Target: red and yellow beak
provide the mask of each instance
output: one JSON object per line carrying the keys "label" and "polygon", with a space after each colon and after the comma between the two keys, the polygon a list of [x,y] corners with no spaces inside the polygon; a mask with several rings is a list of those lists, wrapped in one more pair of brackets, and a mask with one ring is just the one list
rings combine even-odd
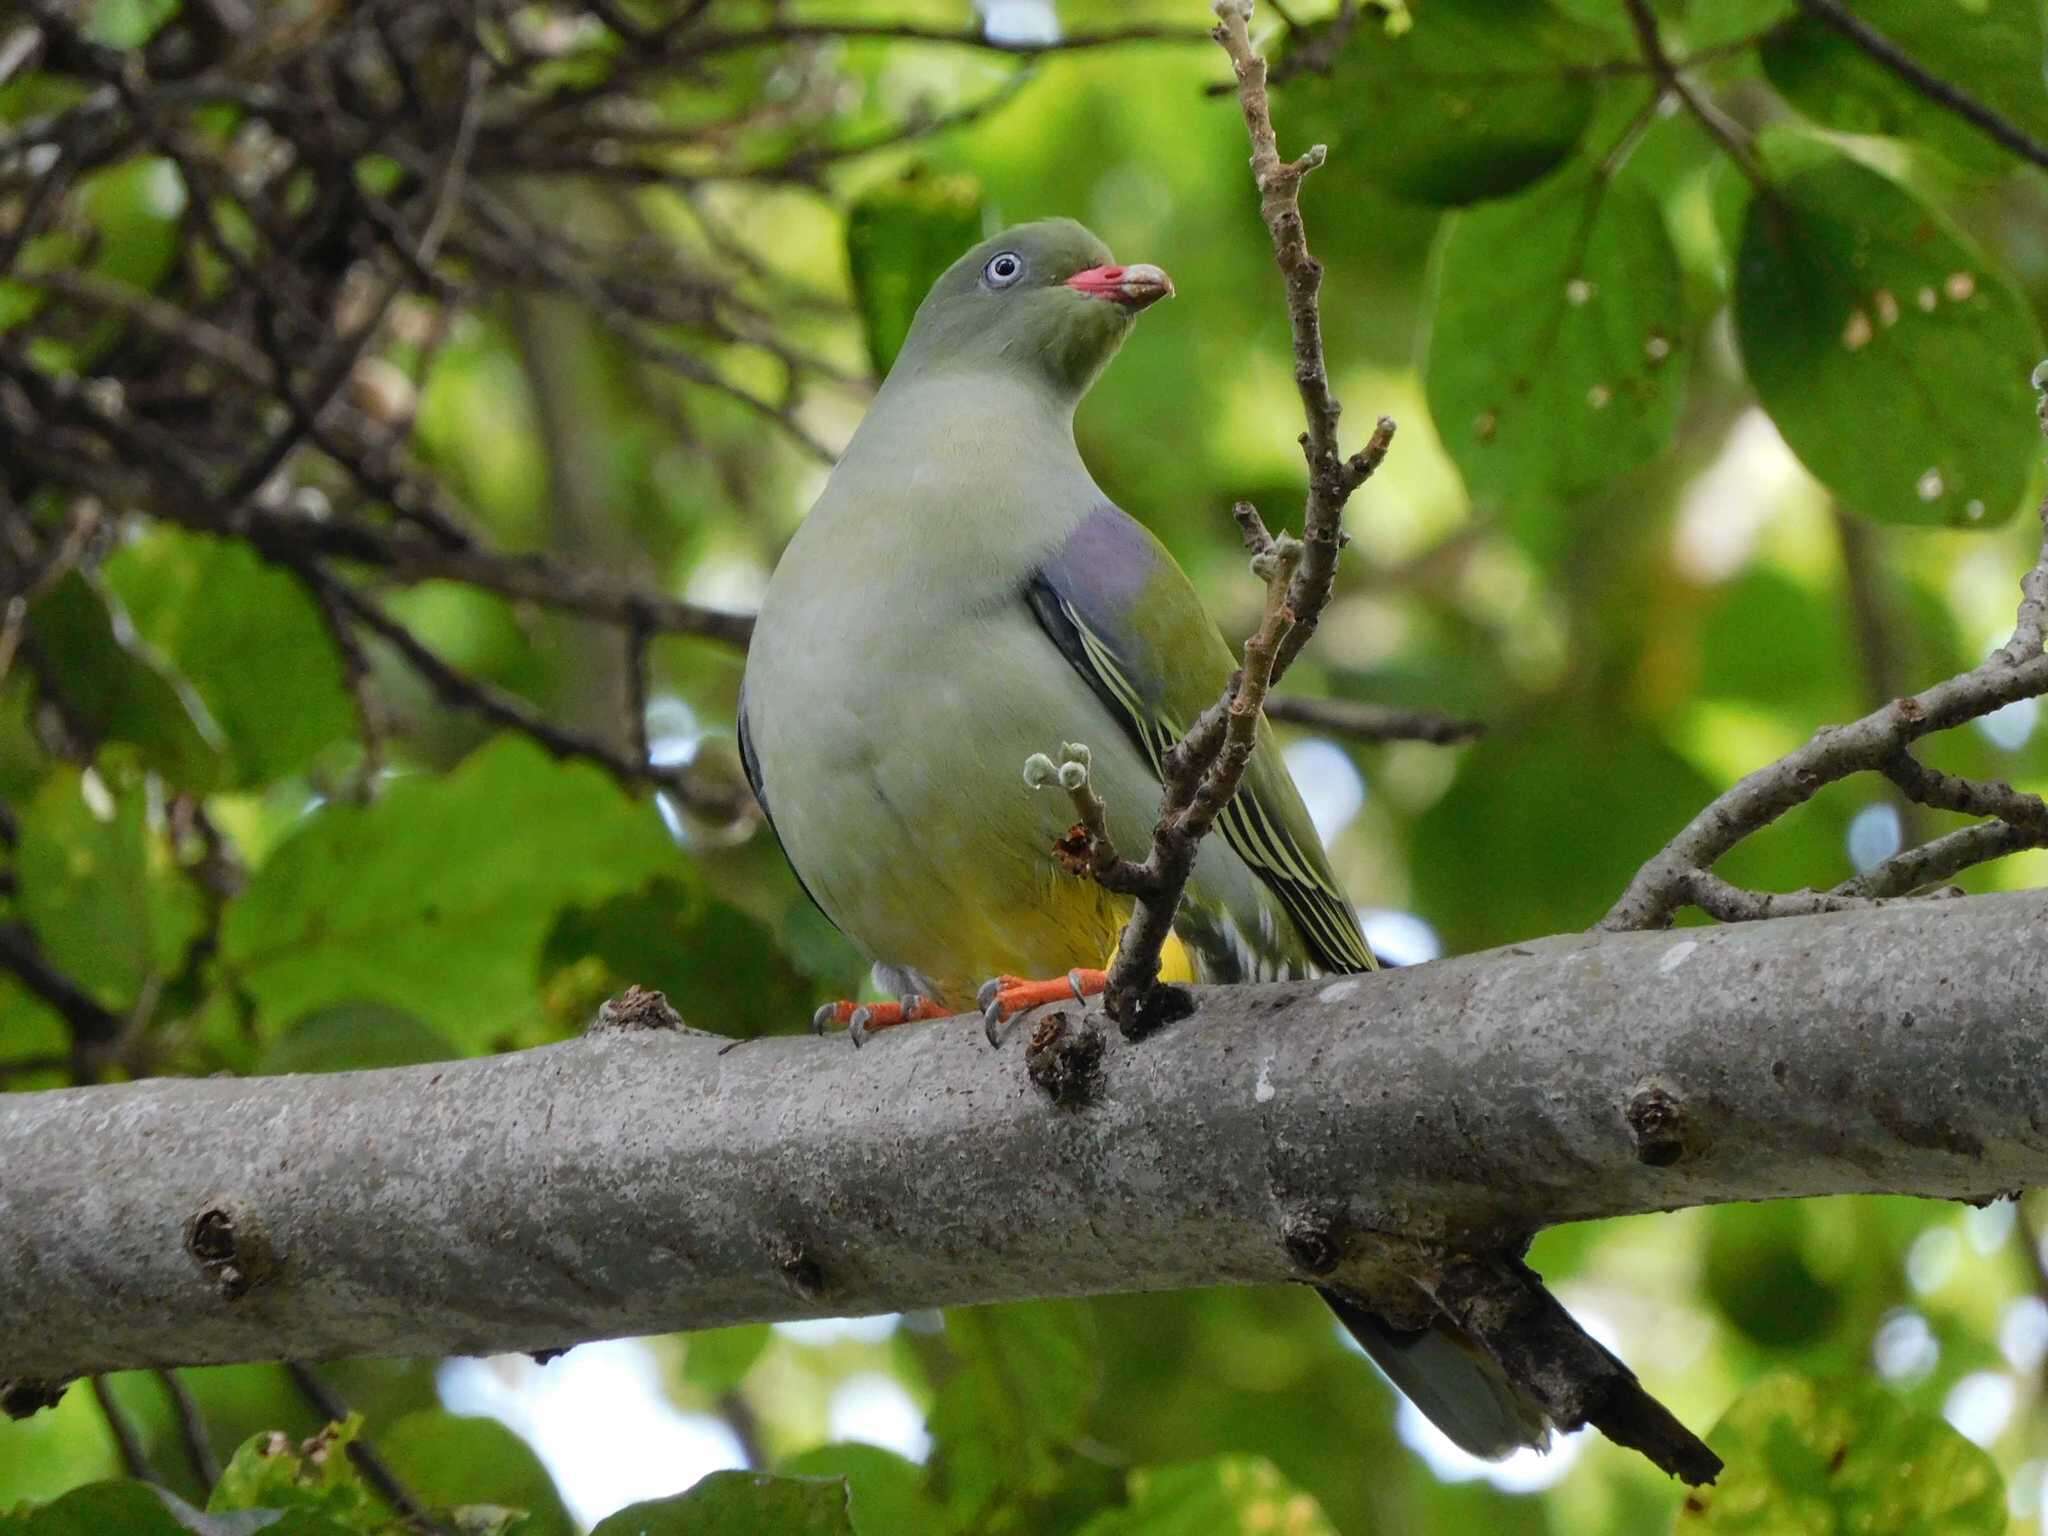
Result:
{"label": "red and yellow beak", "polygon": [[1132,311],[1141,310],[1160,299],[1174,296],[1173,284],[1164,270],[1156,265],[1140,263],[1127,265],[1106,265],[1077,272],[1068,279],[1066,285],[1083,294],[1112,301]]}

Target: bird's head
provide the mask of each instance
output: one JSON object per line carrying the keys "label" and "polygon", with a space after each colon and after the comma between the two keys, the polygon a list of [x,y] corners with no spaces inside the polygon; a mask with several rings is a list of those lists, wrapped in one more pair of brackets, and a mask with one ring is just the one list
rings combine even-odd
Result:
{"label": "bird's head", "polygon": [[1058,394],[1078,400],[1121,345],[1139,311],[1175,290],[1163,269],[1149,264],[1117,265],[1107,247],[1083,226],[1069,219],[1051,219],[1016,226],[972,248],[941,275],[920,306],[891,375],[1029,369]]}

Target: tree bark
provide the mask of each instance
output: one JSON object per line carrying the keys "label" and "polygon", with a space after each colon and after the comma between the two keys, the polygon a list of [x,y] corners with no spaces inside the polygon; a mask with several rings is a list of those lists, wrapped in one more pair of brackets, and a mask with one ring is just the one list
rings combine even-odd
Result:
{"label": "tree bark", "polygon": [[600,1338],[722,1324],[1047,1296],[1316,1277],[1412,1312],[1418,1266],[1501,1250],[1556,1222],[1733,1200],[1875,1191],[1979,1199],[2048,1180],[2048,892],[2033,891],[1707,929],[1568,936],[1378,975],[1199,991],[1195,1016],[1135,1046],[1090,1014],[1053,1047],[1029,1052],[1022,1024],[992,1053],[972,1018],[887,1031],[856,1052],[843,1039],[769,1038],[737,1045],[692,1031],[614,1032],[511,1055],[397,1070],[288,1078],[177,1080],[0,1096],[0,1371],[21,1393],[88,1372],[259,1359],[535,1350]]}

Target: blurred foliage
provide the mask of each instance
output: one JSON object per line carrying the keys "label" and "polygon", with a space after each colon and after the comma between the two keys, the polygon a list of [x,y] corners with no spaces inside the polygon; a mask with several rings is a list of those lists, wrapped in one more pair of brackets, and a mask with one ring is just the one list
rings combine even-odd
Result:
{"label": "blurred foliage", "polygon": [[775,1477],[740,1471],[723,1471],[705,1477],[687,1493],[674,1498],[631,1505],[604,1519],[595,1529],[592,1536],[749,1536],[755,1532],[772,1531],[790,1536],[856,1536],[857,1528],[852,1519],[852,1495],[845,1481]]}
{"label": "blurred foliage", "polygon": [[1831,1529],[1890,1536],[1927,1532],[1996,1536],[2008,1527],[2001,1481],[1989,1456],[1934,1415],[1912,1410],[1879,1387],[1860,1381],[1823,1381],[1780,1375],[1756,1383],[1728,1410],[1710,1440],[1730,1462],[1731,1472],[1718,1486],[1688,1495],[1675,1530],[1683,1536],[1698,1532],[1792,1532]]}
{"label": "blurred foliage", "polygon": [[[1476,745],[1343,747],[1308,785],[1312,802],[1360,805],[1325,831],[1361,907],[1413,915],[1458,951],[1584,925],[1714,791],[1832,722],[1973,663],[2009,626],[2041,458],[2027,386],[2048,294],[2048,181],[1783,0],[1655,0],[1665,46],[1750,148],[1750,167],[1651,90],[1622,0],[1426,0],[1344,9],[1298,0],[1271,30],[1283,148],[1331,147],[1304,194],[1336,384],[1356,423],[1384,410],[1402,425],[1392,459],[1358,499],[1339,593],[1293,687],[1485,717]],[[1240,495],[1289,522],[1302,489],[1284,308],[1199,0],[1006,0],[983,13],[1014,29],[1154,26],[1186,37],[1025,58],[888,36],[771,38],[666,68],[635,65],[683,5],[482,7],[524,51],[522,90],[586,94],[625,125],[602,155],[522,173],[479,163],[473,181],[604,250],[716,281],[719,325],[662,314],[667,366],[577,293],[400,298],[349,383],[350,409],[413,428],[409,451],[492,547],[545,552],[705,604],[749,607],[821,474],[778,422],[842,443],[932,275],[986,227],[1066,213],[1176,280],[1081,412],[1081,446],[1106,490],[1162,534],[1235,634],[1257,603],[1226,509]],[[346,1070],[513,1048],[567,1036],[629,980],[662,986],[694,1025],[740,1035],[801,1029],[815,1003],[862,986],[860,961],[805,901],[769,839],[633,796],[602,771],[458,709],[387,646],[343,651],[317,591],[259,545],[29,466],[40,443],[0,459],[1,576],[39,575],[0,631],[1,911],[115,1026],[86,1053],[49,995],[0,976],[0,1087],[171,1072]],[[1546,1232],[1532,1261],[1691,1424],[1713,1422],[1728,1479],[1696,1501],[1597,1439],[1489,1473],[1431,1444],[1304,1293],[1231,1290],[955,1311],[864,1342],[745,1327],[660,1344],[673,1408],[728,1427],[753,1468],[612,1516],[605,1532],[1374,1533],[2039,1530],[2048,1449],[2045,1207],[1868,1200],[1730,1206]],[[209,1489],[163,1382],[137,1372],[104,1383],[162,1492],[135,1481],[91,1392],[0,1430],[0,1534],[395,1530],[347,1447],[359,1435],[459,1530],[542,1536],[593,1520],[545,1442],[440,1407],[430,1362],[356,1362],[333,1373],[359,1416],[331,1432],[274,1365],[181,1372],[215,1443],[242,1447]],[[245,244],[258,232],[139,142],[52,194],[53,226],[6,250],[52,167],[19,147],[39,122],[91,107],[93,90],[6,17],[0,39],[0,364],[75,396],[155,345],[129,309],[59,303],[53,277],[185,301],[224,330],[240,316],[236,272],[188,235],[206,210]],[[614,631],[462,582],[380,572],[367,587],[436,656],[550,718],[617,738],[628,655]],[[2038,136],[2048,132],[2038,0],[1857,0],[1856,12]],[[1852,781],[1737,850],[1723,872],[1759,886],[1825,885],[1946,822]],[[657,759],[730,776],[738,655],[669,635],[651,643],[642,718]],[[695,26],[974,26],[966,0],[715,0]],[[87,32],[174,80],[231,5],[98,0]],[[2048,748],[2030,703],[1929,746],[1940,767],[2044,788]],[[925,1423],[930,1444],[869,1445],[831,1404],[879,1381]],[[336,467],[309,450],[284,466],[281,500],[317,519],[361,513]],[[232,103],[193,124],[236,176],[257,177],[275,144]],[[279,77],[336,8],[305,7],[243,67]],[[237,425],[173,397],[164,434],[198,448]],[[2031,854],[1967,874],[1972,890],[2039,882],[2048,861]],[[401,169],[366,151],[351,175],[393,189]],[[459,61],[430,57],[415,89],[448,91]],[[454,283],[482,282],[459,217]]]}

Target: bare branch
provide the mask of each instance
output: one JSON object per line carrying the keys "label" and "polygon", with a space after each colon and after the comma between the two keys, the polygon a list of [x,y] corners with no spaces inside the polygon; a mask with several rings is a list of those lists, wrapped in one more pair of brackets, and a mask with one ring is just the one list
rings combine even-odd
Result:
{"label": "bare branch", "polygon": [[[1908,750],[1919,739],[1988,715],[2012,703],[2048,692],[2048,653],[2043,650],[2044,623],[2048,623],[2048,500],[2043,500],[2041,552],[2024,579],[2012,638],[1977,667],[1914,695],[1898,698],[1857,721],[1821,729],[1803,747],[1743,778],[1702,810],[1667,846],[1642,866],[1599,925],[1610,930],[1664,926],[1679,907],[1689,904],[1739,920],[1794,911],[1834,910],[1830,904],[1905,894],[1971,866],[2027,847],[2048,846],[2048,803],[2001,782],[1970,780],[1930,770]],[[1882,773],[1915,803],[1937,809],[1998,818],[1997,823],[1963,829],[1895,857],[1828,893],[1765,894],[1741,891],[1707,873],[1731,848],[1831,784],[1863,771]],[[2044,433],[2048,433],[2048,394],[2041,406]]]}
{"label": "bare branch", "polygon": [[1682,68],[1671,59],[1664,47],[1658,22],[1648,0],[1623,0],[1646,64],[1665,90],[1676,96],[1756,188],[1768,188],[1768,179],[1750,143],[1746,131],[1728,118],[1687,79]]}
{"label": "bare branch", "polygon": [[172,1403],[181,1439],[191,1470],[203,1488],[210,1490],[220,1477],[222,1469],[200,1406],[177,1370],[165,1368],[155,1372]]}
{"label": "bare branch", "polygon": [[472,545],[453,549],[416,539],[381,535],[366,526],[351,527],[346,535],[337,535],[334,523],[316,524],[286,515],[252,520],[250,527],[268,534],[286,532],[324,552],[375,566],[405,581],[457,580],[515,600],[535,603],[630,629],[638,626],[654,632],[692,636],[744,648],[752,632],[753,615],[703,607],[614,580],[602,572],[539,552],[503,553]]}
{"label": "bare branch", "polygon": [[1273,536],[1248,502],[1232,509],[1266,587],[1263,618],[1244,648],[1244,663],[1221,699],[1202,714],[1163,758],[1163,798],[1149,854],[1141,865],[1122,859],[1082,819],[1080,847],[1062,843],[1061,855],[1119,894],[1135,894],[1133,910],[1108,973],[1106,1006],[1127,1034],[1136,1036],[1184,1010],[1184,1002],[1158,984],[1159,966],[1201,841],[1238,789],[1255,747],[1267,694],[1313,632],[1333,590],[1345,502],[1385,459],[1395,428],[1384,416],[1360,452],[1344,457],[1337,438],[1341,407],[1329,386],[1318,307],[1322,269],[1309,250],[1298,201],[1301,180],[1325,160],[1320,144],[1292,162],[1279,157],[1266,86],[1266,63],[1247,35],[1251,0],[1216,0],[1214,38],[1232,61],[1260,204],[1287,294],[1296,378],[1308,428],[1300,438],[1309,473],[1302,537]]}
{"label": "bare branch", "polygon": [[1882,897],[1908,894],[1947,880],[1963,870],[2030,848],[2047,845],[2038,835],[2007,823],[1989,822],[1963,828],[1892,856],[1861,875],[1848,879],[1834,888],[1837,894]]}
{"label": "bare branch", "polygon": [[1800,891],[1792,892],[1752,892],[1705,871],[1694,870],[1686,872],[1681,885],[1683,900],[1721,921],[1730,923],[1861,910],[1883,904],[1881,899],[1837,892]]}
{"label": "bare branch", "polygon": [[310,589],[387,644],[433,691],[442,703],[525,734],[557,758],[592,761],[629,789],[650,785],[674,796],[682,806],[710,820],[729,824],[758,813],[742,788],[718,792],[684,769],[634,760],[596,737],[550,721],[526,700],[466,674],[446,662],[370,599],[315,564],[292,567]]}
{"label": "bare branch", "polygon": [[149,1483],[160,1483],[161,1479],[152,1466],[146,1450],[130,1416],[114,1396],[104,1374],[95,1374],[91,1379],[91,1389],[119,1454],[124,1470],[129,1477]]}
{"label": "bare branch", "polygon": [[1073,34],[1046,40],[996,38],[981,30],[942,29],[911,23],[877,22],[776,22],[753,30],[703,33],[688,38],[687,53],[693,60],[726,52],[776,48],[797,42],[847,40],[890,40],[955,46],[1027,58],[1147,43],[1194,43],[1208,40],[1208,33],[1191,28],[1141,24]]}
{"label": "bare branch", "polygon": [[1301,443],[1307,464],[1309,485],[1302,538],[1306,550],[1287,599],[1295,622],[1278,655],[1273,677],[1282,676],[1315,630],[1334,586],[1337,556],[1343,544],[1342,511],[1351,494],[1376,471],[1389,449],[1396,424],[1382,416],[1364,448],[1347,458],[1339,445],[1338,424],[1342,408],[1330,388],[1321,335],[1319,299],[1323,268],[1309,250],[1299,206],[1300,181],[1325,161],[1325,147],[1316,144],[1296,160],[1286,162],[1279,154],[1266,86],[1266,63],[1248,39],[1250,0],[1217,0],[1215,38],[1229,56],[1238,84],[1238,100],[1252,147],[1251,166],[1260,197],[1260,208],[1286,288],[1296,383],[1307,424]]}
{"label": "bare branch", "polygon": [[66,1024],[74,1043],[74,1053],[105,1049],[121,1038],[125,1023],[119,1014],[102,1006],[81,983],[58,968],[26,925],[18,921],[0,921],[0,969],[10,973],[31,993],[50,1006]]}
{"label": "bare branch", "polygon": [[344,682],[354,703],[363,754],[356,793],[360,800],[368,801],[384,761],[384,748],[390,720],[373,682],[372,667],[350,613],[330,584],[310,583],[315,606],[339,658]]}
{"label": "bare branch", "polygon": [[2039,837],[2048,837],[2048,806],[2037,796],[2016,791],[2005,782],[1973,780],[1926,767],[1908,751],[1902,751],[1879,768],[1914,803],[1937,809],[2000,819]]}
{"label": "bare branch", "polygon": [[1312,728],[1346,738],[1370,742],[1418,741],[1436,745],[1451,745],[1477,738],[1487,731],[1483,722],[1419,710],[1409,710],[1358,701],[1287,694],[1268,694],[1264,708],[1269,719]]}

